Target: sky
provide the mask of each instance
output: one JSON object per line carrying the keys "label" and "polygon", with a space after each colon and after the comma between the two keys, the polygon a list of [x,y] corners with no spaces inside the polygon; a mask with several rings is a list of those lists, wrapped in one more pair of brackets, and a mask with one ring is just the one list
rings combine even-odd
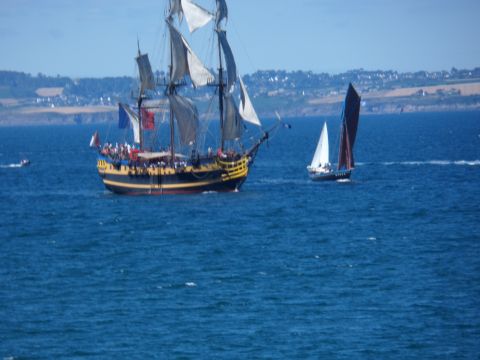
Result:
{"label": "sky", "polygon": [[[227,0],[229,11],[227,34],[241,74],[247,74],[259,70],[274,70],[326,72],[333,74],[360,68],[368,70],[426,71],[449,70],[453,67],[460,69],[469,69],[480,66],[480,0]],[[166,29],[164,17],[167,0],[0,0],[0,70],[22,71],[27,73],[79,77],[134,76],[135,72],[135,58],[138,38],[143,52],[149,53],[154,70],[166,68]],[[212,25],[187,37],[192,41],[192,47],[208,64],[209,50],[212,46]],[[205,8],[213,10],[215,0],[195,0]]]}

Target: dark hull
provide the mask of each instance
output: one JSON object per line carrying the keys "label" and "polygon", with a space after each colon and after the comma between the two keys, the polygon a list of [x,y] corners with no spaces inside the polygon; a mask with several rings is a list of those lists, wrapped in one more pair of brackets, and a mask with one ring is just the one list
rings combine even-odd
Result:
{"label": "dark hull", "polygon": [[185,194],[208,192],[230,192],[239,190],[248,175],[248,159],[244,157],[234,162],[225,162],[217,160],[199,167],[187,166],[175,169],[170,167],[143,167],[126,164],[116,164],[105,158],[100,158],[97,165],[98,171],[106,188],[114,193],[126,195],[152,195]]}
{"label": "dark hull", "polygon": [[310,173],[310,178],[314,181],[333,181],[345,179],[349,179],[351,174],[351,170],[346,170],[344,171],[334,171],[327,173]]}
{"label": "dark hull", "polygon": [[144,185],[158,181],[159,178],[150,176],[146,178],[145,182],[135,178],[125,179],[121,182],[113,181],[108,175],[104,179],[104,183],[106,188],[114,193],[126,195],[157,195],[180,194],[189,194],[207,192],[230,192],[239,190],[246,178],[235,179],[227,181],[210,181],[207,183],[196,181],[188,183],[179,179],[172,179],[171,176],[167,179],[163,176],[160,182],[166,182],[168,179],[169,186],[158,186]]}

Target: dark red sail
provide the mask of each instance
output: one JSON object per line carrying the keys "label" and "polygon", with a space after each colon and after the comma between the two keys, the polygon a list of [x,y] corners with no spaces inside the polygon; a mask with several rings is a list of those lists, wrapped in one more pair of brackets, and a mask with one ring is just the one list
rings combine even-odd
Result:
{"label": "dark red sail", "polygon": [[345,100],[341,132],[339,156],[338,169],[352,169],[354,166],[353,149],[355,141],[359,119],[360,103],[361,98],[360,97],[350,82]]}

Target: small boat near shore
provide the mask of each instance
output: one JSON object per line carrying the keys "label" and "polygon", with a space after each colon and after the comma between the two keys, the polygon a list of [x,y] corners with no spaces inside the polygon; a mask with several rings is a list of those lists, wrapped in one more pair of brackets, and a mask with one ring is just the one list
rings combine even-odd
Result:
{"label": "small boat near shore", "polygon": [[327,124],[324,124],[311,164],[306,167],[310,178],[315,181],[345,180],[350,178],[354,165],[353,149],[356,137],[359,119],[360,103],[361,99],[351,83],[350,82],[346,96],[342,116],[342,122],[340,134],[340,145],[337,169],[333,169],[329,161],[329,144]]}

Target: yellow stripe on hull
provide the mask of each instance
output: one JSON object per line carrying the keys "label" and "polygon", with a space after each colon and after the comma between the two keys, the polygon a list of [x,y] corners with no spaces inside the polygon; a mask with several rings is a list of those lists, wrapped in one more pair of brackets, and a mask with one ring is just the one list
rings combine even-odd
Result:
{"label": "yellow stripe on hull", "polygon": [[99,159],[97,165],[98,171],[105,185],[111,190],[117,192],[124,192],[120,189],[129,190],[136,190],[148,192],[176,191],[183,192],[199,192],[210,189],[234,190],[241,186],[248,175],[248,158],[245,156],[236,161],[229,162],[218,159],[211,163],[197,167],[189,166],[179,168],[165,167],[145,167],[139,166],[135,167],[126,165],[116,166],[103,159]]}
{"label": "yellow stripe on hull", "polygon": [[128,188],[137,189],[179,189],[197,187],[203,187],[209,185],[215,184],[223,181],[224,180],[217,179],[213,181],[209,181],[189,183],[167,184],[134,184],[114,181],[103,179],[104,184],[109,185]]}

